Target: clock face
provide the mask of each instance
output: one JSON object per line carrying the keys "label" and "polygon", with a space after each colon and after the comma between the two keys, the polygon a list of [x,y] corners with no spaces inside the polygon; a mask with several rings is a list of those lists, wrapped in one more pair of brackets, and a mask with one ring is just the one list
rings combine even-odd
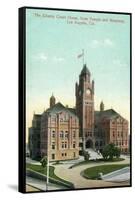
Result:
{"label": "clock face", "polygon": [[89,88],[88,90],[87,88],[86,93],[88,95],[91,93]]}

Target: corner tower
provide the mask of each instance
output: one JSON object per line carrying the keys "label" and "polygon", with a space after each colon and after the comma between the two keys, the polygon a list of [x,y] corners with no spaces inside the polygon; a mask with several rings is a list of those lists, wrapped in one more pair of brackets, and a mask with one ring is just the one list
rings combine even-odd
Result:
{"label": "corner tower", "polygon": [[93,148],[94,146],[94,80],[91,81],[91,74],[89,70],[86,65],[85,63],[83,66],[83,68],[79,76],[79,83],[80,84],[76,83],[76,90],[75,88],[76,94],[76,111],[79,118],[80,132],[80,136],[82,139],[82,145],[83,149],[88,148]]}

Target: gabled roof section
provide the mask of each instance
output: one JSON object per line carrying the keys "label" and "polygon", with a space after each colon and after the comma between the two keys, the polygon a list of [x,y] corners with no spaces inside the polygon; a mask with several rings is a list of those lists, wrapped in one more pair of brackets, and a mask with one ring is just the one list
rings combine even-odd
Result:
{"label": "gabled roof section", "polygon": [[109,110],[101,111],[95,111],[95,120],[98,121],[104,118],[108,119],[112,119],[115,118],[113,119],[120,117],[124,119],[122,116],[113,109],[107,109]]}
{"label": "gabled roof section", "polygon": [[74,108],[67,108],[69,111],[76,115],[76,109]]}
{"label": "gabled roof section", "polygon": [[56,114],[63,111],[68,112],[68,113],[73,115],[76,116],[77,116],[75,113],[75,109],[71,108],[67,108],[62,104],[59,102],[52,107],[46,110],[46,112],[54,114]]}
{"label": "gabled roof section", "polygon": [[47,109],[46,112],[55,113],[56,113],[65,109],[64,105],[63,105],[59,102],[57,103],[53,106],[52,107]]}

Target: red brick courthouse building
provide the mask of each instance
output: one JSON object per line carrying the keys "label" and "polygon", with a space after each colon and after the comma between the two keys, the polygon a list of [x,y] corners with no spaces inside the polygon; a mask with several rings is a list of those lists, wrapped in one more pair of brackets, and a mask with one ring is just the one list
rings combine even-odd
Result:
{"label": "red brick courthouse building", "polygon": [[30,156],[33,160],[48,154],[51,161],[56,160],[61,160],[76,159],[79,157],[79,153],[82,149],[93,148],[91,149],[102,151],[102,150],[106,144],[113,143],[120,148],[122,152],[128,152],[128,137],[128,121],[113,109],[105,110],[103,101],[101,102],[99,111],[95,111],[94,106],[94,80],[91,80],[91,74],[85,63],[79,77],[79,82],[75,84],[75,89],[76,103],[75,108],[69,108],[64,106],[61,102],[56,103],[55,97],[52,95],[50,99],[50,107],[40,115],[34,114],[33,116],[32,125],[29,129],[29,144]]}

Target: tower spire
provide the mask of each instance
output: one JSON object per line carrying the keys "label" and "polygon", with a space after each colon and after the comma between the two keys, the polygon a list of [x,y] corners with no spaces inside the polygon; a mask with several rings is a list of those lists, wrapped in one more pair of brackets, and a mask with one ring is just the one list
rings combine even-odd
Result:
{"label": "tower spire", "polygon": [[104,111],[104,105],[103,101],[101,101],[100,106],[100,111]]}

